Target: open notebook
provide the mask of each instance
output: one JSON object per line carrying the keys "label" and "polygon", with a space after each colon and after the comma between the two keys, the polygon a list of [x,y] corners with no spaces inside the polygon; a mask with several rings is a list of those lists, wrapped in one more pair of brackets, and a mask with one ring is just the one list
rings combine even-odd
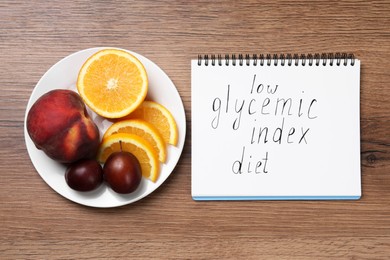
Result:
{"label": "open notebook", "polygon": [[360,145],[360,61],[351,55],[327,54],[323,55],[294,56],[290,55],[259,56],[253,55],[201,56],[191,61],[192,81],[192,196],[194,200],[268,200],[359,199],[361,194]]}

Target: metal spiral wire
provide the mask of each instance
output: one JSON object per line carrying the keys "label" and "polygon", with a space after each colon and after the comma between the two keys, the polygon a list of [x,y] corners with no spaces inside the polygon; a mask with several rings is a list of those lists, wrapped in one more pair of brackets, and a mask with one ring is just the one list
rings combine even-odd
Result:
{"label": "metal spiral wire", "polygon": [[349,65],[354,66],[355,62],[355,56],[351,53],[326,53],[318,54],[320,53],[310,54],[294,54],[288,53],[286,54],[237,54],[227,54],[223,55],[219,54],[213,54],[209,56],[208,54],[202,55],[198,55],[198,65],[213,66],[279,66],[334,66],[332,65],[341,66],[347,66]]}

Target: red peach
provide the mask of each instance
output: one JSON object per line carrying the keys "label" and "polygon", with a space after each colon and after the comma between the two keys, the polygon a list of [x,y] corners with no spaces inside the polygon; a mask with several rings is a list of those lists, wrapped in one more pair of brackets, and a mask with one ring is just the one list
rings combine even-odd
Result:
{"label": "red peach", "polygon": [[91,158],[95,156],[97,152],[99,144],[99,130],[88,114],[85,105],[79,95],[75,91],[58,89],[50,91],[39,98],[33,105],[29,111],[27,117],[27,130],[34,144],[51,158],[62,163],[71,163],[84,158]]}

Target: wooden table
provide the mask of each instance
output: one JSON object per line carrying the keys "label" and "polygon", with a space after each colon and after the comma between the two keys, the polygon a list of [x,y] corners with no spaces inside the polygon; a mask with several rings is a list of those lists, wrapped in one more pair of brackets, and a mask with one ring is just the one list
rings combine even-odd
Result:
{"label": "wooden table", "polygon": [[[264,2],[250,1],[71,1],[1,1],[0,6],[0,103],[0,175],[0,259],[263,259],[384,259],[390,257],[390,54],[390,5],[388,1],[275,1]],[[362,198],[357,201],[272,201],[196,202],[191,199],[191,98],[190,60],[199,54],[224,53],[313,53],[318,52],[352,52],[362,61],[361,78],[361,136]],[[183,154],[175,170],[165,183],[149,196],[135,203],[117,208],[100,209],[82,206],[72,202],[59,195],[46,184],[34,169],[27,152],[23,132],[25,111],[28,100],[38,80],[54,63],[73,52],[96,46],[115,46],[135,51],[151,59],[165,71],[176,85],[184,103],[187,119],[187,136]]]}

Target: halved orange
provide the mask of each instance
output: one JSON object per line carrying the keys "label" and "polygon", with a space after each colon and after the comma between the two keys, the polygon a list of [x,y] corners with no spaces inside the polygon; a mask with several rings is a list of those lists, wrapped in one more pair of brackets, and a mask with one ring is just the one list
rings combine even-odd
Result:
{"label": "halved orange", "polygon": [[159,159],[163,164],[166,160],[167,153],[166,150],[166,145],[162,137],[158,131],[154,126],[147,122],[143,120],[139,119],[129,119],[127,120],[123,120],[116,122],[109,127],[104,134],[103,139],[104,139],[113,134],[118,133],[127,133],[134,134],[141,137],[149,143],[158,155]]}
{"label": "halved orange", "polygon": [[126,51],[115,49],[104,49],[92,55],[83,65],[79,72],[77,83],[77,88],[80,95],[84,101],[93,111],[102,116],[108,118],[119,118],[125,116],[133,111],[142,103],[146,96],[148,89],[148,79],[146,71],[142,63],[133,55]]}
{"label": "halved orange", "polygon": [[144,101],[139,107],[125,118],[135,118],[144,120],[152,124],[159,131],[163,138],[166,143],[176,146],[178,141],[178,130],[176,122],[169,110],[162,105],[156,102],[152,101]]}
{"label": "halved orange", "polygon": [[99,150],[98,155],[98,159],[100,163],[104,163],[110,155],[114,152],[124,151],[132,153],[138,160],[141,166],[142,173],[143,177],[147,178],[154,182],[158,179],[159,173],[159,163],[158,156],[148,142],[138,136],[133,134],[123,133],[118,133],[109,136],[102,140]]}

